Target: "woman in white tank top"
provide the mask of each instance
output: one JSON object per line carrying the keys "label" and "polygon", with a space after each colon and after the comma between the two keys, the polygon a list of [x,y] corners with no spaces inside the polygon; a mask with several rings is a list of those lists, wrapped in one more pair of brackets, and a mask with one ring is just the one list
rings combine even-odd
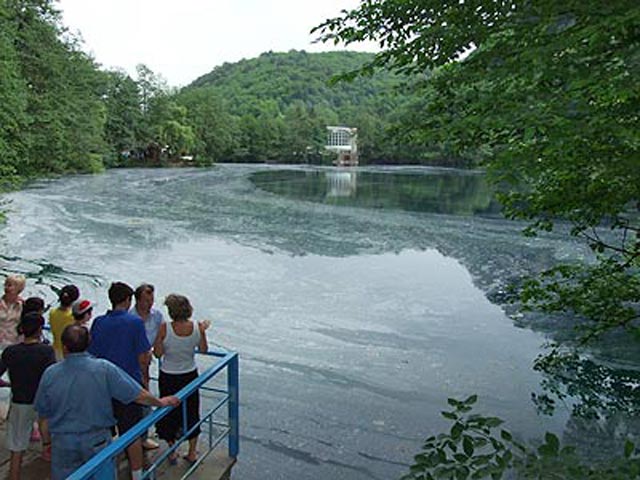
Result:
{"label": "woman in white tank top", "polygon": [[[203,321],[196,324],[191,320],[193,309],[188,299],[181,295],[171,294],[164,300],[172,321],[168,323],[162,323],[153,347],[155,356],[162,359],[159,377],[159,388],[160,394],[173,395],[199,376],[195,361],[195,348],[204,353],[208,350],[206,330],[210,326],[210,321]],[[174,409],[171,413],[159,421],[156,428],[159,437],[171,446],[180,437],[182,426],[182,409]],[[189,429],[199,422],[199,392],[197,391],[186,399],[187,407],[187,425]],[[189,442],[189,453],[183,458],[190,463],[194,463],[197,459],[197,441],[200,430],[199,426],[187,437]],[[173,465],[177,463],[177,456],[174,452],[169,458],[169,462]]]}

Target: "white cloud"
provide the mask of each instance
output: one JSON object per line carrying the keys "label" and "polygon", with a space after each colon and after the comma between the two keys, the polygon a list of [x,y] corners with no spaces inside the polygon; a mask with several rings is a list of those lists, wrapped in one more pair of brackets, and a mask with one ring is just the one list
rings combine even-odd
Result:
{"label": "white cloud", "polygon": [[[79,31],[85,42],[85,49],[106,67],[121,67],[133,74],[137,63],[144,63],[155,72],[163,75],[172,86],[184,85],[225,62],[234,62],[244,58],[252,58],[266,51],[287,51],[292,49],[312,51],[321,51],[345,48],[326,44],[312,44],[311,29],[327,18],[339,15],[341,9],[356,8],[359,0],[234,0],[108,0],[59,0],[58,5],[63,13],[63,22],[73,31]],[[366,44],[348,49],[375,51],[375,44]]]}

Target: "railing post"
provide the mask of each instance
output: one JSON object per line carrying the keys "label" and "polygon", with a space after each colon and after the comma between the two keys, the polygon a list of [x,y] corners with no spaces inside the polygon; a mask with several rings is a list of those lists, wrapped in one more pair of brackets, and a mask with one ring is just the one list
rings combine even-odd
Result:
{"label": "railing post", "polygon": [[233,355],[228,364],[227,371],[227,378],[229,397],[228,408],[229,430],[229,456],[233,458],[237,458],[239,450],[239,366],[238,357],[237,353]]}

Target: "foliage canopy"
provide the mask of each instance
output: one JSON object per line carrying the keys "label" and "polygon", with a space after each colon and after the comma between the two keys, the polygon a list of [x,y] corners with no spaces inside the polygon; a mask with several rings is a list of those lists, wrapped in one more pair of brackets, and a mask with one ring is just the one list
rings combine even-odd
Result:
{"label": "foliage canopy", "polygon": [[591,338],[608,329],[622,326],[637,330],[640,296],[639,262],[640,254],[640,89],[636,88],[640,72],[640,5],[634,1],[505,1],[451,2],[431,0],[366,0],[358,7],[315,28],[321,40],[348,43],[377,39],[384,50],[355,74],[385,68],[428,77],[416,87],[424,94],[423,108],[404,120],[406,128],[413,132],[413,137],[426,143],[443,142],[456,152],[479,149],[495,183],[502,189],[501,198],[510,217],[529,221],[528,234],[553,228],[556,223],[568,224],[572,235],[585,239],[599,256],[595,265],[560,266],[524,283],[521,298],[528,305],[552,311],[571,311],[592,321],[586,337]]}
{"label": "foliage canopy", "polygon": [[625,478],[637,478],[640,473],[640,459],[638,450],[631,441],[626,441],[622,450],[616,457],[605,462],[588,463],[577,456],[574,447],[562,445],[557,436],[546,432],[543,443],[535,447],[517,441],[512,433],[505,429],[500,418],[471,413],[478,397],[473,395],[464,400],[448,399],[450,410],[442,412],[442,416],[453,423],[449,431],[426,439],[421,452],[415,456],[410,471],[402,480],[468,479],[499,478],[546,479],[552,478],[582,480],[586,479],[611,480]]}
{"label": "foliage canopy", "polygon": [[[545,0],[476,1],[396,0],[363,0],[359,7],[321,24],[315,30],[323,41],[351,43],[363,40],[377,40],[383,49],[370,63],[342,78],[348,79],[383,67],[423,78],[414,84],[422,99],[403,121],[409,135],[418,142],[446,144],[454,153],[476,148],[500,192],[508,217],[528,221],[527,235],[558,228],[589,243],[595,257],[579,263],[561,264],[522,280],[512,289],[525,308],[569,314],[583,330],[581,343],[622,331],[640,334],[640,130],[639,126],[640,104],[640,3],[631,0],[604,2],[593,0],[557,2]],[[583,466],[570,452],[559,449],[557,439],[548,436],[545,443],[549,465],[512,443],[509,434],[491,438],[489,420],[476,417],[462,421],[459,410],[445,415],[456,422],[450,433],[428,439],[408,478],[500,478],[506,469],[516,467],[523,478],[546,478],[557,473],[560,478],[636,478],[639,468],[630,443],[625,450],[625,458],[601,468]],[[557,346],[536,360],[536,368],[547,376],[542,385],[547,394],[533,397],[542,412],[571,395],[574,415],[592,418],[627,410],[637,402],[636,373],[612,376],[609,369],[565,347]],[[477,442],[494,450],[476,453]],[[463,401],[452,406],[469,408]]]}

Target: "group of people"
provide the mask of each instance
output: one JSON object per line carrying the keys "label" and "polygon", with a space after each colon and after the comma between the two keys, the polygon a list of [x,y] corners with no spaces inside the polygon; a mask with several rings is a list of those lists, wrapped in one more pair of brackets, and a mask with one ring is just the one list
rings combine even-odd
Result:
{"label": "group of people", "polygon": [[[64,479],[112,441],[114,434],[123,435],[151,411],[150,407],[177,406],[181,401],[174,395],[198,376],[194,351],[206,352],[208,348],[206,333],[210,321],[192,322],[193,307],[185,296],[173,294],[167,296],[165,302],[171,322],[165,323],[161,312],[154,308],[155,290],[153,285],[144,283],[134,289],[122,282],[113,282],[108,291],[111,309],[94,319],[89,328],[94,305],[89,299],[81,299],[79,289],[73,285],[64,286],[59,293],[60,305],[50,311],[49,318],[53,346],[43,337],[45,302],[37,297],[21,298],[27,280],[21,275],[9,275],[4,281],[4,294],[0,300],[0,377],[8,370],[10,383],[0,381],[11,388],[11,398],[7,420],[7,446],[11,453],[10,479],[19,479],[23,453],[31,441],[42,441],[44,459],[51,462],[52,480]],[[175,443],[184,433],[181,409],[174,409],[156,423],[156,434],[172,448],[167,460],[173,465],[179,461]],[[199,395],[197,390],[185,400],[187,405],[188,451],[183,460],[189,463],[197,462],[197,441],[199,433]],[[145,434],[131,442],[126,450],[133,480],[141,478],[145,449],[154,449],[160,446]],[[149,393],[149,371],[152,355],[162,359],[159,375],[159,398]],[[114,464],[106,464],[95,478],[115,478]]]}

